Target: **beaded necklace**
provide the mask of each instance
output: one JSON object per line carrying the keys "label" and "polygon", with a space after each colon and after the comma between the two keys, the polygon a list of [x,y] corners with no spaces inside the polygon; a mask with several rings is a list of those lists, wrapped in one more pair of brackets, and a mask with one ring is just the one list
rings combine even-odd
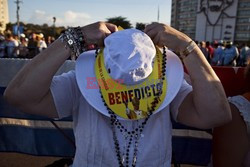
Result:
{"label": "beaded necklace", "polygon": [[[102,100],[104,104],[107,109],[110,116],[110,122],[113,135],[113,140],[114,142],[117,159],[120,167],[129,167],[129,157],[130,149],[132,142],[134,145],[133,156],[132,163],[132,167],[135,167],[137,162],[137,156],[139,141],[140,137],[141,137],[145,136],[142,134],[143,130],[154,110],[159,101],[159,97],[160,97],[162,93],[162,87],[161,87],[159,92],[152,103],[151,102],[151,107],[148,107],[148,115],[139,126],[130,131],[123,126],[119,120],[116,115],[108,106],[105,101],[101,92],[100,90],[100,92]],[[166,54],[166,49],[167,48],[163,47],[163,59],[161,73],[160,83],[162,84],[165,79],[165,71],[167,59]],[[124,137],[126,142],[127,147],[125,149],[125,153],[122,154],[119,142],[117,136],[116,127]],[[96,55],[98,54],[98,50],[96,50]]]}

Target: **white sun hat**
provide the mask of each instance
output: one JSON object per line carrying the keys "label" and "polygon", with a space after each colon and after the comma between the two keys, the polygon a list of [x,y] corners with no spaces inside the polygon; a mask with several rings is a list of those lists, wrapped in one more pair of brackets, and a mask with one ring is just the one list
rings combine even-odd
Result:
{"label": "white sun hat", "polygon": [[21,33],[20,36],[20,37],[25,38],[26,37],[25,34]]}
{"label": "white sun hat", "polygon": [[137,83],[142,81],[150,75],[152,71],[152,65],[156,52],[156,50],[152,41],[146,34],[141,31],[134,29],[126,29],[128,30],[119,31],[106,38],[104,42],[105,46],[104,51],[104,60],[105,66],[109,71],[110,76],[114,79],[120,79],[124,80],[124,84],[131,85],[137,84]]}
{"label": "white sun hat", "polygon": [[[142,100],[146,100],[149,94],[144,92],[142,92],[151,86],[144,85],[141,89],[143,84],[147,83],[149,78],[154,79],[153,73],[159,74],[156,71],[164,70],[166,80],[162,83],[165,88],[162,89],[164,93],[163,99],[157,108],[153,113],[154,114],[164,109],[174,98],[178,92],[183,81],[183,67],[179,58],[172,52],[168,50],[166,52],[166,65],[161,68],[157,68],[160,57],[163,57],[161,53],[159,57],[159,49],[156,49],[152,41],[144,32],[134,29],[129,29],[120,31],[110,34],[104,41],[105,47],[100,53],[97,59],[94,51],[85,52],[79,56],[76,62],[76,78],[78,86],[82,94],[89,104],[101,113],[107,116],[110,116],[106,104],[117,106],[113,111],[117,114],[116,110],[125,110],[120,106],[126,106],[126,110],[138,111],[136,110],[131,98],[131,104],[125,104],[124,100],[121,100],[124,92],[129,92],[126,98],[129,99],[131,95],[129,91],[133,88],[132,93],[134,90],[134,99],[138,97]],[[106,75],[105,74],[113,80],[120,80],[123,82],[119,85],[129,89],[127,91],[117,90],[112,95],[117,95],[110,102],[101,96],[105,93],[105,89],[101,88],[101,85],[98,86],[99,79]],[[125,114],[118,114],[118,119],[128,119]],[[141,107],[147,108],[148,104],[143,106]],[[112,93],[107,92],[107,97]],[[154,95],[154,89],[150,94]],[[140,95],[135,92],[139,92],[142,91]],[[154,78],[158,80],[163,78]],[[103,63],[103,70],[101,68]],[[106,102],[102,101],[106,100]]]}

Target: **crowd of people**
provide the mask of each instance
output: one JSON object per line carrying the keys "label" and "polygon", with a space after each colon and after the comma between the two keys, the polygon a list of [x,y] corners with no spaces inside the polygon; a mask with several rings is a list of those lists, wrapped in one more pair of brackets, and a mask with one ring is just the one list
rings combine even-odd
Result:
{"label": "crowd of people", "polygon": [[20,34],[19,36],[11,34],[12,33],[8,33],[5,35],[0,35],[0,58],[32,58],[35,56],[44,49],[46,49],[55,39],[54,37],[48,36],[46,40],[44,36],[41,32],[40,34],[33,33],[29,34],[31,35]]}
{"label": "crowd of people", "polygon": [[[249,130],[250,124],[249,109],[250,93],[248,89],[243,95],[227,98],[220,80],[207,62],[216,66],[243,66],[247,65],[245,77],[246,84],[250,82],[249,73],[250,66],[249,62],[250,48],[244,44],[235,47],[231,41],[215,41],[211,44],[207,42],[197,42],[199,48],[189,37],[167,25],[156,23],[152,23],[145,28],[145,33],[132,29],[118,32],[118,28],[113,24],[98,22],[79,28],[70,28],[62,34],[60,40],[56,40],[46,51],[39,54],[18,73],[8,85],[4,93],[4,97],[9,103],[27,113],[44,116],[50,118],[61,118],[72,116],[76,147],[73,166],[140,166],[171,166],[172,151],[171,144],[172,132],[171,117],[181,124],[201,129],[214,129],[213,149],[217,148],[217,154],[212,155],[214,167],[245,166],[249,166],[250,159],[249,142]],[[88,78],[100,77],[104,82],[109,79],[125,81],[122,88],[123,92],[133,92],[121,100],[121,96],[111,97],[110,95],[120,93],[115,89],[100,89],[90,89],[86,87]],[[105,48],[103,52],[86,53],[78,58],[75,70],[53,77],[58,69],[72,54],[77,57],[91,45]],[[33,33],[29,41],[25,38],[28,55],[41,51],[47,46]],[[134,106],[133,101],[128,99],[134,97],[141,101],[145,100],[146,114],[142,114],[145,109],[136,102],[138,106],[134,107],[134,112],[140,119],[132,119],[126,113],[133,111],[128,108],[128,102]],[[190,76],[190,85],[179,75],[183,68],[177,56],[167,50],[164,46],[181,55],[184,64]],[[138,90],[154,87],[146,81],[152,80],[159,80],[160,86],[156,89],[160,92],[148,95],[147,91],[137,94]],[[8,45],[15,47],[13,50],[17,53],[14,57],[20,55],[19,45],[15,46],[14,42]],[[14,41],[15,37],[7,35],[4,43],[6,47],[9,41]],[[158,53],[154,45],[163,47],[163,53]],[[168,88],[172,93],[165,94]],[[166,77],[168,81],[168,85],[166,90]],[[173,99],[169,103],[168,99]],[[112,100],[116,102],[111,104]]]}
{"label": "crowd of people", "polygon": [[[180,123],[197,128],[208,129],[230,121],[232,116],[222,84],[196,44],[189,37],[167,25],[156,23],[152,23],[145,28],[145,33],[131,29],[121,31],[113,24],[102,22],[98,22],[79,28],[70,28],[44,52],[39,53],[35,58],[24,66],[8,85],[4,93],[4,98],[11,104],[19,108],[24,112],[44,116],[50,118],[60,118],[72,116],[76,147],[74,159],[72,167],[84,166],[121,167],[130,166],[134,167],[143,166],[171,167],[172,148],[171,144],[172,132],[171,117]],[[88,78],[96,78],[111,86],[105,81],[124,81],[117,88],[93,89],[87,88]],[[73,54],[79,57],[76,63],[76,70],[53,77],[58,68]],[[166,46],[173,51],[181,54],[186,68],[190,76],[192,87],[183,79],[182,66],[176,55],[163,47],[163,53],[158,52],[154,45],[161,47]],[[134,108],[134,112],[141,117],[144,110],[147,114],[143,118],[136,120],[130,120],[126,113],[131,112],[132,99],[140,97],[140,108]],[[104,52],[89,52],[79,56],[89,45],[105,46]],[[130,92],[122,99],[122,95],[116,96],[121,92]],[[127,110],[125,103],[129,103],[130,111]],[[85,39],[84,45],[79,39]],[[114,100],[110,95],[115,93]],[[158,81],[152,84],[150,81]],[[115,100],[114,104],[109,102]]]}
{"label": "crowd of people", "polygon": [[250,57],[250,50],[248,46],[244,43],[240,45],[234,45],[233,42],[220,40],[221,41],[214,41],[211,45],[211,43],[207,41],[206,43],[205,41],[197,42],[197,43],[199,46],[204,55],[210,64],[214,66],[246,66],[247,64],[247,58]]}
{"label": "crowd of people", "polygon": [[[5,35],[0,35],[0,58],[32,58],[44,49],[46,49],[56,38],[49,36],[45,39],[44,35],[41,33],[37,34],[33,33],[28,36],[22,33],[19,37],[9,33]],[[244,43],[240,45],[235,45],[230,41],[226,41],[220,40],[218,41],[208,42],[202,41],[200,42],[196,41],[201,50],[208,61],[211,65],[216,66],[246,66],[247,62],[247,58],[250,57],[250,50],[248,46]]]}

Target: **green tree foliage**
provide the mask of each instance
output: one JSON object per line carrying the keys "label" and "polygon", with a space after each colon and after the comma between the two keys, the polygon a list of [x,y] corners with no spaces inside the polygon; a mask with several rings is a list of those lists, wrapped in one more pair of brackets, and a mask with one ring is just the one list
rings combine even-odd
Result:
{"label": "green tree foliage", "polygon": [[128,21],[126,17],[119,16],[117,17],[107,18],[107,22],[114,24],[118,26],[120,26],[125,29],[132,28],[132,26],[130,22],[131,21]]}
{"label": "green tree foliage", "polygon": [[145,23],[138,23],[137,21],[136,25],[136,29],[138,29],[142,31],[145,29],[146,25]]}

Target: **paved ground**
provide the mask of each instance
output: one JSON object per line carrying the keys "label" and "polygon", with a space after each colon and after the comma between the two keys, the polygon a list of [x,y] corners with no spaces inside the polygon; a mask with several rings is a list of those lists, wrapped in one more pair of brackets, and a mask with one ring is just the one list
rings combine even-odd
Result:
{"label": "paved ground", "polygon": [[[52,163],[57,160],[61,159],[61,157],[51,157],[33,156],[24,154],[14,153],[0,153],[0,167],[44,167],[47,165]],[[185,165],[181,165],[181,167],[199,167],[197,166]],[[173,165],[171,166],[173,167]]]}
{"label": "paved ground", "polygon": [[47,157],[33,156],[24,154],[14,153],[0,153],[0,166],[3,167],[43,167],[54,162],[55,161],[62,158],[58,157]]}

